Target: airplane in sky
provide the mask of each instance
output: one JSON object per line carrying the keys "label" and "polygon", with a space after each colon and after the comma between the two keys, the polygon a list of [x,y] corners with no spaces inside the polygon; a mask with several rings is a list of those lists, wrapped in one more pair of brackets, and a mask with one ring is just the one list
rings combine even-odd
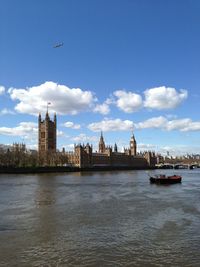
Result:
{"label": "airplane in sky", "polygon": [[52,47],[54,48],[58,48],[64,45],[64,43],[59,43],[54,46]]}

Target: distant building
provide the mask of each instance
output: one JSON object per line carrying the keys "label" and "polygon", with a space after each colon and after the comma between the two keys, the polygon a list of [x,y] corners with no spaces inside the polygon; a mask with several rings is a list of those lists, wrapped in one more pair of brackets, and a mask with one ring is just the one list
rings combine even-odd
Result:
{"label": "distant building", "polygon": [[115,142],[114,148],[114,152],[118,152],[118,148],[116,143]]}
{"label": "distant building", "polygon": [[54,115],[54,121],[50,120],[48,110],[44,120],[41,119],[41,115],[39,113],[38,122],[38,148],[39,156],[41,164],[49,165],[60,164],[68,166],[73,166],[82,168],[99,167],[109,166],[110,167],[119,167],[142,168],[151,167],[155,166],[156,162],[156,158],[154,153],[150,152],[146,152],[141,154],[137,153],[137,142],[133,133],[130,139],[130,147],[125,149],[124,148],[124,152],[118,152],[117,144],[115,142],[114,148],[111,146],[106,146],[102,131],[101,133],[99,142],[98,147],[98,152],[93,152],[92,144],[91,146],[88,142],[86,145],[82,144],[74,145],[74,152],[67,152],[64,150],[61,152],[56,152],[56,115]]}
{"label": "distant building", "polygon": [[114,145],[114,149],[110,146],[106,146],[105,143],[102,132],[101,133],[99,143],[99,152],[92,152],[92,146],[88,144],[84,145],[79,144],[74,146],[74,152],[66,152],[67,161],[70,166],[74,166],[82,168],[99,167],[120,167],[141,168],[154,167],[156,163],[155,153],[151,152],[146,152],[138,154],[137,151],[137,144],[134,135],[131,136],[130,143],[130,147],[125,149],[124,148],[124,152],[118,152],[117,144]]}
{"label": "distant building", "polygon": [[156,156],[156,163],[157,165],[164,164],[164,158],[161,154],[157,153]]}
{"label": "distant building", "polygon": [[12,148],[11,146],[11,151],[17,153],[21,152],[25,153],[26,151],[26,145],[23,143],[13,143]]}
{"label": "distant building", "polygon": [[56,130],[57,126],[56,117],[56,113],[54,116],[54,120],[52,121],[49,116],[48,112],[47,110],[46,115],[44,120],[41,119],[41,114],[39,114],[38,121],[38,148],[39,156],[41,156],[49,154],[53,152],[56,152]]}

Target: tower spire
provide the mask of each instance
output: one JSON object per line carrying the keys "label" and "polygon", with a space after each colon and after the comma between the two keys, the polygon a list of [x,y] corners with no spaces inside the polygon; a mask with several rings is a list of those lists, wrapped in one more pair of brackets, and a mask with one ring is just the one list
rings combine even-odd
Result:
{"label": "tower spire", "polygon": [[132,126],[131,129],[131,135],[134,139],[134,130]]}
{"label": "tower spire", "polygon": [[39,113],[38,120],[40,123],[41,121],[41,113]]}
{"label": "tower spire", "polygon": [[102,131],[101,132],[99,144],[99,153],[104,153],[105,151],[105,144]]}

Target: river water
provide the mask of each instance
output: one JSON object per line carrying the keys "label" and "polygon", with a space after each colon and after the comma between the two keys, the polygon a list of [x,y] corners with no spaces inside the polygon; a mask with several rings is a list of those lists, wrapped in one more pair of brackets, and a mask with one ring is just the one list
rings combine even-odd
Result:
{"label": "river water", "polygon": [[[164,170],[163,173],[177,173],[182,175],[183,179],[182,183],[167,186],[150,184],[147,171],[125,171],[49,174],[25,175],[0,174],[0,266],[17,266],[21,267],[42,266],[53,267],[68,266],[81,266],[85,267],[94,266],[139,266],[143,267],[170,266],[200,266],[200,169],[194,170]],[[158,170],[154,170],[150,173],[158,173]]]}

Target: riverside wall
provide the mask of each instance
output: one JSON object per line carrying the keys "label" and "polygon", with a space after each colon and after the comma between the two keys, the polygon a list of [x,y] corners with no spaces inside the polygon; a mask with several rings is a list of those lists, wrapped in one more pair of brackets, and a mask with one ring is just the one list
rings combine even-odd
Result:
{"label": "riverside wall", "polygon": [[73,172],[88,171],[99,171],[126,170],[138,170],[155,169],[152,167],[142,167],[118,166],[98,166],[81,168],[77,167],[61,166],[45,166],[41,167],[0,167],[0,174],[5,174],[3,173],[12,174],[22,174],[45,173]]}

